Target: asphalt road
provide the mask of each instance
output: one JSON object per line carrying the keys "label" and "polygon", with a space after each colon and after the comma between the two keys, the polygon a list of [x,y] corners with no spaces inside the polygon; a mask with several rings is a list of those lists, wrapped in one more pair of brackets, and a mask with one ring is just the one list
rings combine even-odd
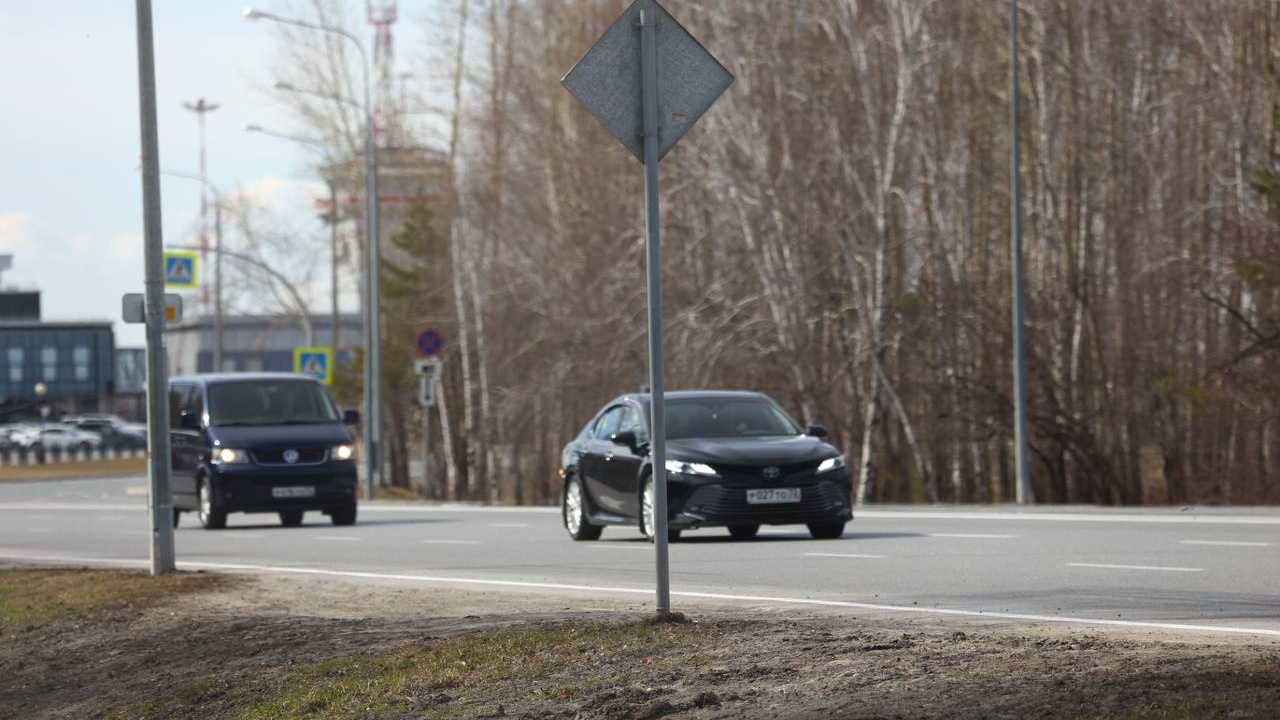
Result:
{"label": "asphalt road", "polygon": [[[841,540],[814,541],[802,526],[765,528],[755,541],[731,541],[724,529],[696,530],[671,547],[673,609],[714,601],[846,613],[1022,623],[1066,622],[1154,629],[1190,634],[1225,633],[1280,639],[1280,509],[1035,509],[878,507],[859,512]],[[598,542],[574,543],[565,535],[556,509],[420,506],[366,503],[355,527],[336,528],[320,513],[309,513],[303,528],[282,529],[274,515],[232,515],[227,531],[202,531],[190,513],[175,534],[179,567],[325,575],[372,582],[400,582],[560,593],[573,597],[631,596],[652,602],[653,550],[633,528],[609,528]],[[0,485],[0,560],[145,565],[148,549],[145,478],[131,478]]]}

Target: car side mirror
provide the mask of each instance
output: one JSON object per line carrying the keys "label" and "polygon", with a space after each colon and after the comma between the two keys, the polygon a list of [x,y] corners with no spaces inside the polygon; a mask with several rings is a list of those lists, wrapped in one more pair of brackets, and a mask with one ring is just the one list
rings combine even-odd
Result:
{"label": "car side mirror", "polygon": [[346,410],[343,414],[342,419],[343,423],[348,426],[356,426],[360,424],[360,413],[355,410]]}
{"label": "car side mirror", "polygon": [[826,427],[822,425],[809,425],[805,434],[819,438],[827,437],[829,433]]}
{"label": "car side mirror", "polygon": [[625,430],[613,434],[610,439],[614,444],[623,445],[633,450],[637,448],[638,440],[635,431],[631,430]]}
{"label": "car side mirror", "polygon": [[201,420],[200,416],[190,412],[184,411],[181,414],[179,424],[181,428],[191,430],[201,430]]}

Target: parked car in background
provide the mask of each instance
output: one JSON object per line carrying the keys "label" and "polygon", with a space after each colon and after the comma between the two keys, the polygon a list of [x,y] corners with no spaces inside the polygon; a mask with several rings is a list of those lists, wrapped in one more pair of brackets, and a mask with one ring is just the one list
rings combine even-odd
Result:
{"label": "parked car in background", "polygon": [[[816,539],[839,538],[852,515],[851,477],[842,454],[823,440],[827,429],[816,425],[803,429],[777,403],[763,394],[750,392],[688,391],[666,394],[667,446],[664,472],[668,487],[669,539],[675,540],[683,530],[705,527],[726,527],[734,539],[754,538],[761,525],[804,524]],[[604,407],[564,449],[562,457],[562,520],[574,540],[596,540],[606,525],[632,525],[652,539],[654,523],[654,485],[650,454],[649,397],[646,393],[620,396]]]}
{"label": "parked car in background", "polygon": [[54,424],[50,425],[34,426],[19,433],[15,438],[18,447],[33,449],[37,448],[67,450],[81,450],[86,451],[100,448],[102,444],[101,436],[95,433],[82,430],[71,426]]}
{"label": "parked car in background", "polygon": [[0,425],[0,449],[9,449],[18,447],[17,436],[35,426],[32,423],[15,423]]}
{"label": "parked car in background", "polygon": [[96,433],[102,438],[102,447],[117,450],[127,450],[144,449],[146,445],[145,426],[126,422],[114,415],[80,415],[63,417],[63,423],[85,431]]}

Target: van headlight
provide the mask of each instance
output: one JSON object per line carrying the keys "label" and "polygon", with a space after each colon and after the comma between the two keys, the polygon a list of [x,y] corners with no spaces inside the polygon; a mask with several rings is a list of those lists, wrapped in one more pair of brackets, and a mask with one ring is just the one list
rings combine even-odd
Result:
{"label": "van headlight", "polygon": [[827,459],[821,462],[816,471],[817,475],[846,467],[846,462],[844,457],[842,455]]}
{"label": "van headlight", "polygon": [[709,465],[702,463],[692,463],[676,460],[666,460],[665,467],[668,472],[679,474],[693,475],[709,477],[720,477],[716,471]]}
{"label": "van headlight", "polygon": [[248,453],[244,450],[224,447],[215,450],[212,457],[213,464],[220,465],[247,464],[249,462]]}
{"label": "van headlight", "polygon": [[355,453],[353,446],[349,445],[338,445],[332,447],[330,450],[330,458],[337,460],[349,460],[353,458]]}

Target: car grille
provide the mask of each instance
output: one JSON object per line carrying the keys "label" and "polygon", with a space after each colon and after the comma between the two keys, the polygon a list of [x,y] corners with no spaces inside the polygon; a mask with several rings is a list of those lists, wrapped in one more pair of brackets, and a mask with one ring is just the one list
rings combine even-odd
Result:
{"label": "car grille", "polygon": [[[767,478],[767,483],[780,485],[788,481],[793,482],[812,478],[821,461],[811,461],[803,463],[780,465],[772,466],[778,468],[780,475],[776,478]],[[733,480],[758,481],[765,478],[763,471],[766,466],[761,464],[751,465],[733,465],[716,463],[713,467],[725,479]]]}
{"label": "car grille", "polygon": [[[800,484],[801,500],[797,503],[769,504],[754,505],[747,502],[746,495],[747,487],[719,485],[708,485],[697,488],[684,503],[684,509],[702,515],[722,517],[742,516],[761,517],[782,517],[827,516],[848,503],[848,497],[835,482],[823,482]],[[778,484],[777,487],[797,487],[794,483],[790,485]]]}
{"label": "car grille", "polygon": [[323,463],[327,457],[327,448],[292,448],[298,452],[298,460],[294,463],[287,463],[284,459],[284,452],[290,448],[280,447],[252,451],[254,461],[261,465],[307,465]]}

